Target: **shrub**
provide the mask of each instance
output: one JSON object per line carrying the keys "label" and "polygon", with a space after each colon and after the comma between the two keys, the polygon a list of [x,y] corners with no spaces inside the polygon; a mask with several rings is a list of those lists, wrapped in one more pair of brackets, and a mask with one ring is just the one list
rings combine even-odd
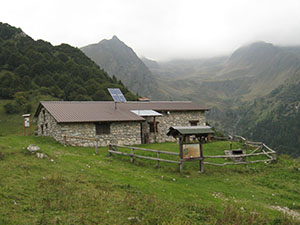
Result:
{"label": "shrub", "polygon": [[11,102],[6,104],[5,103],[4,108],[6,113],[9,114],[15,114],[19,113],[21,109],[19,104],[18,104],[15,102]]}

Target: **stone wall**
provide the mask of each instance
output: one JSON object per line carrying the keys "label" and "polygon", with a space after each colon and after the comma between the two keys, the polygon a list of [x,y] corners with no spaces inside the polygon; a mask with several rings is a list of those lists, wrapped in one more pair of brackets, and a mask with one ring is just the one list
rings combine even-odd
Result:
{"label": "stone wall", "polygon": [[[62,143],[64,143],[63,135],[90,138],[99,138],[99,146],[106,146],[110,144],[130,145],[137,144],[141,144],[141,126],[140,122],[112,122],[110,125],[110,134],[96,135],[96,127],[95,123],[57,123],[56,121],[46,109],[42,108],[38,117],[38,135],[45,136],[49,136]],[[157,142],[175,141],[175,139],[166,135],[169,130],[169,127],[174,126],[190,126],[190,121],[199,120],[198,125],[205,125],[206,120],[204,111],[172,111],[170,112],[159,112],[164,115],[161,117],[156,117],[157,125],[157,129],[156,138],[154,137],[154,133],[150,133],[149,125],[148,122],[153,122],[153,117],[146,117],[142,127],[143,132],[148,134],[150,143]],[[68,144],[79,146],[89,146],[91,147],[95,145],[94,141],[67,138]]]}
{"label": "stone wall", "polygon": [[[59,142],[64,143],[64,135],[69,136],[81,137],[88,138],[99,138],[99,146],[106,146],[110,144],[130,145],[137,144],[141,144],[140,123],[135,121],[129,122],[112,122],[110,125],[110,134],[96,135],[96,127],[95,123],[57,123],[55,119],[50,115],[46,109],[42,109],[38,117],[38,135],[43,136],[50,136]],[[72,138],[67,138],[67,142],[71,145],[78,146],[93,147],[96,143],[93,141],[83,140]]]}
{"label": "stone wall", "polygon": [[46,109],[42,108],[38,117],[37,125],[38,127],[38,135],[41,136],[50,136],[57,140],[59,140],[61,137],[61,127]]}
{"label": "stone wall", "polygon": [[[197,125],[205,125],[206,121],[205,112],[203,111],[170,111],[169,113],[165,112],[159,112],[164,115],[161,117],[156,117],[156,121],[158,122],[157,127],[156,142],[160,142],[175,141],[174,137],[169,137],[166,135],[169,131],[169,127],[174,126],[191,126],[190,121],[200,120],[199,121]],[[150,142],[154,142],[155,138],[154,137],[154,133],[150,133]],[[153,121],[153,118],[149,118],[146,120],[150,120]]]}
{"label": "stone wall", "polygon": [[[106,134],[96,135],[96,128],[95,123],[64,123],[60,124],[63,135],[70,136],[92,138],[99,138],[99,146],[108,146],[109,144],[130,145],[137,144],[141,144],[140,131],[140,122],[111,122],[110,125],[110,134]],[[89,147],[87,146],[93,147],[95,143],[93,141],[89,141],[77,139],[68,138],[67,140],[69,144],[73,145],[82,146]]]}

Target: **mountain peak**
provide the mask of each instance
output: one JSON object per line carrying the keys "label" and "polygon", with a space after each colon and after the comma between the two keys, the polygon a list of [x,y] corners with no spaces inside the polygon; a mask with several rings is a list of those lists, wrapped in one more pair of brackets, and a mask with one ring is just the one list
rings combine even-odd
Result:
{"label": "mountain peak", "polygon": [[243,65],[256,62],[256,63],[260,63],[270,59],[272,58],[280,51],[279,48],[270,43],[266,43],[266,42],[261,41],[259,42],[255,42],[245,46],[243,46],[238,49],[231,55],[230,60],[231,61],[242,63]]}
{"label": "mountain peak", "polygon": [[157,85],[155,78],[147,67],[131,48],[128,46],[115,35],[110,39],[105,39],[101,41],[96,45],[92,44],[80,49],[93,60],[111,76],[115,76],[119,79],[131,90],[136,93],[137,92],[143,96],[147,96],[155,99],[154,96],[158,96],[156,89]]}
{"label": "mountain peak", "polygon": [[112,40],[121,40],[115,35],[113,35]]}

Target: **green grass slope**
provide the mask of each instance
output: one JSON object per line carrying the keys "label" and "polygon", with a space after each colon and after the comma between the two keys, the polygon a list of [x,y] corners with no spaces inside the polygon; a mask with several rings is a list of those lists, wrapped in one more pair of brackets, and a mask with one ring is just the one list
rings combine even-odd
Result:
{"label": "green grass slope", "polygon": [[10,134],[17,134],[19,135],[23,133],[23,116],[22,118],[20,114],[7,115],[4,110],[3,106],[12,101],[10,100],[0,100],[0,136],[2,136]]}
{"label": "green grass slope", "polygon": [[[177,165],[162,162],[160,168],[155,168],[156,162],[139,159],[134,163],[130,163],[129,157],[121,156],[107,157],[107,148],[99,148],[99,154],[95,156],[93,148],[66,147],[56,142],[50,138],[42,137],[8,135],[0,137],[0,224],[298,224],[296,220],[270,208],[274,206],[287,207],[296,213],[300,211],[300,162],[281,156],[276,163],[269,165],[262,164],[250,166],[248,170],[243,166],[218,168],[207,165],[203,174],[198,173],[198,162],[191,162],[184,164],[184,172],[179,174]],[[216,142],[203,145],[205,154],[220,153],[229,146],[229,142]],[[41,147],[41,151],[50,157],[45,159],[39,159],[24,149],[30,144],[35,144]],[[145,147],[166,150],[177,152],[179,147],[174,143],[143,145]],[[235,144],[235,148],[240,146]]]}

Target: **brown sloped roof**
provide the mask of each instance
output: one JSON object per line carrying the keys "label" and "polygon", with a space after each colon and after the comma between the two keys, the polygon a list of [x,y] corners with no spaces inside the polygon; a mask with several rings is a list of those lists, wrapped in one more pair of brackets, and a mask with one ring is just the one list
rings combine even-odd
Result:
{"label": "brown sloped roof", "polygon": [[41,101],[39,106],[35,114],[36,118],[38,116],[42,108],[45,107],[50,114],[54,117],[57,122],[93,122],[116,121],[141,121],[146,120],[132,112],[129,110],[146,110],[169,111],[204,111],[209,109],[203,108],[196,104],[191,102],[133,102],[117,103],[117,109],[115,109],[115,103],[108,101],[103,102],[99,101],[87,101],[83,102],[77,101]]}
{"label": "brown sloped roof", "polygon": [[210,109],[202,107],[201,106],[197,104],[190,101],[157,101],[141,102],[135,101],[137,102],[127,102],[119,106],[122,108],[130,110],[139,110],[137,109],[144,110],[167,111],[206,111]]}

